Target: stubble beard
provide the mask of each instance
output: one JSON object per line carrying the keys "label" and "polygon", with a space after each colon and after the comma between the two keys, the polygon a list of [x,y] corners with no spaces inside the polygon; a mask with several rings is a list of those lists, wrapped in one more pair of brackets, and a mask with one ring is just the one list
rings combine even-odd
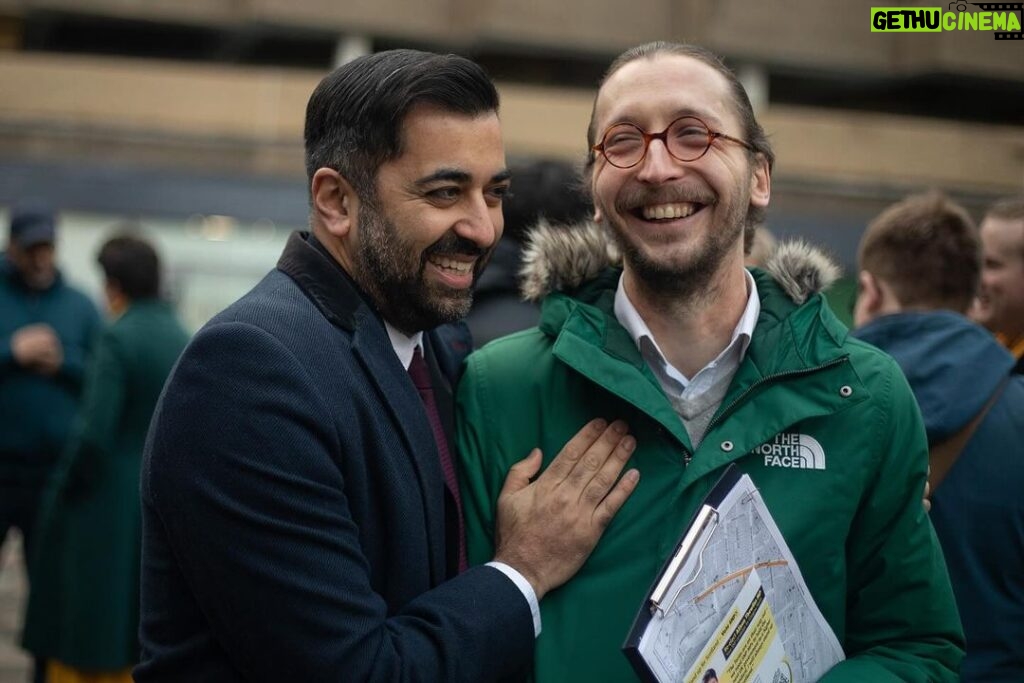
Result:
{"label": "stubble beard", "polygon": [[[646,290],[649,296],[662,303],[674,305],[702,300],[712,292],[712,283],[728,253],[736,247],[744,232],[749,204],[749,194],[743,194],[728,210],[722,221],[710,227],[709,231],[688,255],[667,259],[659,259],[657,247],[649,247],[647,251],[637,240],[631,238],[628,226],[622,221],[612,218],[615,214],[604,211],[625,262],[636,277],[638,284]],[[704,211],[713,211],[719,204],[705,206]]]}

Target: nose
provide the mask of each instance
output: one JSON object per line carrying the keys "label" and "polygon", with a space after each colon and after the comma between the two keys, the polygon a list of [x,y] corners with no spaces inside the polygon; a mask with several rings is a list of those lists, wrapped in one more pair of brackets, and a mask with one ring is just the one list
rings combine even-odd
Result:
{"label": "nose", "polygon": [[637,174],[637,179],[646,183],[657,184],[676,179],[681,176],[684,170],[684,164],[670,155],[664,142],[660,139],[653,139],[649,144],[646,155],[640,164]]}
{"label": "nose", "polygon": [[468,208],[466,215],[459,220],[454,227],[454,231],[460,236],[471,241],[482,249],[487,249],[494,245],[501,236],[503,229],[503,216],[500,204],[491,207],[482,196],[475,199]]}

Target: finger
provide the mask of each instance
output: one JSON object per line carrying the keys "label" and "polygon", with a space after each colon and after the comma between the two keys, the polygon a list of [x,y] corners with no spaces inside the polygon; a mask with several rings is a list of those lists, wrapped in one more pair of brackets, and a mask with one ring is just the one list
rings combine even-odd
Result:
{"label": "finger", "polygon": [[528,486],[531,480],[536,474],[540,467],[542,460],[542,453],[540,449],[534,448],[527,457],[514,464],[510,469],[507,475],[501,491],[499,495],[502,496],[516,492]]}
{"label": "finger", "polygon": [[590,447],[600,438],[607,428],[607,424],[605,420],[599,418],[589,422],[580,429],[566,444],[545,470],[543,478],[561,481],[566,478]]}
{"label": "finger", "polygon": [[612,490],[601,502],[595,510],[593,519],[600,530],[604,530],[609,524],[635,489],[639,481],[640,475],[638,469],[630,469],[625,473]]}
{"label": "finger", "polygon": [[619,441],[600,467],[586,483],[580,494],[580,500],[587,504],[592,508],[598,505],[615,485],[617,480],[636,447],[636,442],[634,436],[626,435]]}
{"label": "finger", "polygon": [[616,420],[606,428],[600,436],[575,463],[572,470],[566,480],[572,487],[581,492],[585,489],[593,477],[599,472],[627,434],[629,428],[624,421]]}

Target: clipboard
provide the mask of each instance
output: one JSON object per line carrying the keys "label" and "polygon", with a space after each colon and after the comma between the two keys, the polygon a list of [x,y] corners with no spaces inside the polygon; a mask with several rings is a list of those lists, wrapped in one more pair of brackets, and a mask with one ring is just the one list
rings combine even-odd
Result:
{"label": "clipboard", "polygon": [[[816,681],[846,656],[835,634],[813,599],[790,549],[753,482],[734,464],[730,464],[704,499],[644,598],[622,649],[639,679],[648,683],[676,683],[683,679],[696,681],[694,666],[718,649],[728,659],[725,647],[720,648],[718,627],[732,617],[738,597],[752,574],[764,575],[766,613],[781,617],[771,648],[777,645],[795,680]],[[735,533],[751,538],[748,555],[722,554]],[[712,604],[713,613],[703,612],[699,603],[713,594],[718,596]]]}
{"label": "clipboard", "polygon": [[704,499],[688,525],[674,551],[665,562],[643,602],[623,646],[622,650],[640,679],[646,683],[659,683],[657,678],[640,652],[639,645],[654,615],[672,609],[681,589],[670,592],[670,588],[681,570],[695,553],[698,560],[698,568],[690,582],[694,581],[702,568],[702,554],[718,526],[719,518],[718,509],[725,498],[742,477],[742,473],[735,463],[731,463]]}

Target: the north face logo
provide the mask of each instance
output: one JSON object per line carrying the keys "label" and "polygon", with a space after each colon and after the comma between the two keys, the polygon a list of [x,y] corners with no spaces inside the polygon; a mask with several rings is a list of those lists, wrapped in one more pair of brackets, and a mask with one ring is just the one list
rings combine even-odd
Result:
{"label": "the north face logo", "polygon": [[819,442],[809,435],[797,433],[783,433],[776,436],[773,441],[761,445],[754,449],[755,453],[763,456],[765,467],[777,467],[801,469],[815,469],[822,470],[826,469],[826,461],[823,449]]}

